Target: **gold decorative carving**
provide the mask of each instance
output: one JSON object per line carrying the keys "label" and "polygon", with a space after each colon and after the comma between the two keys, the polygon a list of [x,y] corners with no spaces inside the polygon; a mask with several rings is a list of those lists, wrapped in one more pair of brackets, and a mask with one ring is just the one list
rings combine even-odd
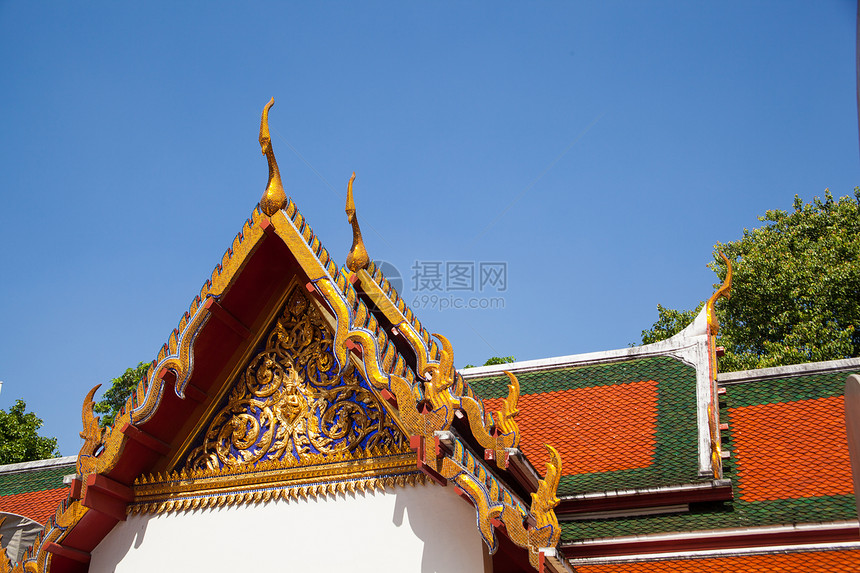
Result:
{"label": "gold decorative carving", "polygon": [[412,310],[400,296],[378,267],[371,262],[366,272],[358,273],[362,287],[392,324],[405,336],[416,353],[418,361],[418,370],[422,372],[428,363],[438,361],[439,355],[439,349],[426,330],[420,323]]}
{"label": "gold decorative carving", "polygon": [[79,433],[84,442],[79,452],[78,461],[78,472],[81,473],[90,463],[96,456],[104,446],[104,431],[100,426],[99,421],[99,417],[95,416],[93,411],[94,403],[94,395],[102,384],[98,384],[89,391],[85,398],[82,408],[82,420],[83,430]]}
{"label": "gold decorative carving", "polygon": [[485,485],[474,476],[460,470],[450,458],[444,458],[442,466],[442,475],[450,477],[457,486],[462,489],[474,504],[477,514],[477,524],[482,537],[488,545],[490,552],[494,553],[497,548],[493,520],[500,518],[503,512],[504,506],[491,496],[487,491]]}
{"label": "gold decorative carving", "polygon": [[433,334],[440,342],[442,347],[441,356],[439,363],[429,365],[421,374],[430,378],[424,385],[424,394],[435,410],[445,409],[446,422],[446,430],[454,416],[454,410],[459,407],[459,403],[450,391],[456,380],[453,363],[453,349],[447,338],[439,334]]}
{"label": "gold decorative carving", "polygon": [[267,157],[269,172],[267,187],[260,201],[260,208],[267,216],[271,216],[287,205],[287,198],[282,183],[278,167],[273,150],[269,131],[268,118],[269,109],[274,105],[274,97],[264,107],[262,114],[259,138],[262,153]]}
{"label": "gold decorative carving", "polygon": [[722,284],[712,296],[708,300],[706,304],[707,309],[706,313],[709,330],[712,335],[716,335],[719,330],[719,322],[715,310],[715,303],[721,297],[729,299],[731,294],[732,274],[733,274],[731,262],[723,252],[718,253],[727,266],[727,273],[725,279]]}
{"label": "gold decorative carving", "polygon": [[539,530],[547,526],[551,526],[560,534],[558,521],[553,510],[558,505],[560,501],[556,494],[560,481],[562,466],[561,457],[557,450],[549,444],[545,445],[550,454],[550,460],[547,464],[545,477],[539,483],[537,491],[531,494],[532,499],[531,512],[536,521],[535,529]]}
{"label": "gold decorative carving", "polygon": [[344,494],[387,487],[411,485],[424,482],[424,476],[415,468],[414,455],[409,449],[402,446],[397,449],[377,447],[359,452],[344,451],[328,455],[310,454],[300,461],[292,459],[262,461],[255,468],[242,472],[228,466],[219,469],[201,468],[156,475],[142,476],[135,481],[134,488],[135,500],[129,512],[154,512],[175,511],[240,503],[257,503],[272,499]]}
{"label": "gold decorative carving", "polygon": [[399,447],[403,441],[402,435],[370,389],[361,385],[356,369],[351,362],[339,373],[331,347],[333,338],[323,317],[306,294],[296,285],[292,289],[281,313],[266,339],[264,347],[250,361],[230,394],[226,405],[214,416],[205,433],[203,444],[190,453],[185,464],[186,469],[255,466],[259,461],[299,459],[311,453],[329,454],[383,446]]}
{"label": "gold decorative carving", "polygon": [[714,393],[716,389],[715,384],[718,371],[718,365],[716,347],[716,336],[719,331],[719,321],[715,309],[715,303],[721,297],[730,298],[733,274],[732,263],[722,251],[718,253],[726,264],[727,270],[725,279],[722,284],[706,302],[706,313],[708,333],[709,366],[712,396],[708,408],[708,418],[711,447],[711,456],[712,474],[715,480],[722,476],[722,462],[720,437],[718,429],[718,413]]}
{"label": "gold decorative carving", "polygon": [[423,474],[416,472],[404,475],[361,479],[316,485],[287,487],[189,498],[189,497],[144,503],[136,503],[128,507],[128,514],[145,513],[164,513],[194,510],[200,508],[217,507],[266,502],[281,499],[285,501],[322,497],[334,497],[341,495],[379,491],[390,488],[420,485],[428,482]]}
{"label": "gold decorative carving", "polygon": [[435,410],[444,414],[447,428],[453,419],[454,411],[459,409],[465,412],[472,432],[477,441],[485,448],[494,451],[493,457],[502,470],[506,467],[506,449],[518,447],[520,436],[515,418],[518,413],[517,404],[519,396],[519,382],[511,372],[505,372],[512,383],[508,386],[509,393],[502,406],[496,431],[491,434],[485,415],[482,404],[471,395],[466,394],[463,379],[454,371],[452,346],[446,337],[438,334],[433,334],[441,343],[441,357],[439,363],[428,365],[424,374],[431,377],[424,385],[425,395]]}
{"label": "gold decorative carving", "polygon": [[520,393],[520,386],[518,380],[515,375],[510,372],[504,371],[510,381],[508,388],[508,394],[502,404],[502,408],[497,413],[499,420],[497,427],[502,434],[515,434],[517,437],[516,444],[509,447],[517,447],[519,440],[519,429],[515,419],[519,412],[517,405]]}
{"label": "gold decorative carving", "polygon": [[[525,505],[517,498],[468,451],[462,441],[451,435],[447,439],[454,449],[449,455],[441,459],[439,473],[462,490],[475,507],[479,530],[491,553],[495,552],[497,545],[494,529],[499,523],[503,525],[507,536],[516,544],[528,550],[530,563],[538,569],[540,548],[556,546],[562,533],[553,509],[559,504],[557,493],[561,472],[561,460],[557,450],[547,445],[550,455],[546,476],[539,482],[537,491],[533,493],[530,511],[526,510]],[[534,520],[534,526],[526,527],[526,519],[530,513]]]}
{"label": "gold decorative carving", "polygon": [[353,240],[352,246],[346,258],[346,266],[353,272],[357,272],[368,267],[370,260],[368,253],[365,247],[356,214],[356,210],[353,195],[353,183],[355,179],[354,171],[348,183],[348,187],[345,211],[349,222],[352,226]]}

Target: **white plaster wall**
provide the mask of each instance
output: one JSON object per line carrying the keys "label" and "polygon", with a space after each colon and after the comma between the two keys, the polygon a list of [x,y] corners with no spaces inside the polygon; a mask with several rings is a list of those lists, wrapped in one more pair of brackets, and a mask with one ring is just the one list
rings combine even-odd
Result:
{"label": "white plaster wall", "polygon": [[477,528],[474,508],[454,494],[454,487],[423,486],[401,487],[380,492],[295,501],[278,500],[262,504],[197,510],[188,512],[156,515],[133,515],[116,526],[92,553],[90,573],[201,571],[210,573],[260,570],[270,572],[379,572],[454,573],[481,572],[485,570],[484,547]]}

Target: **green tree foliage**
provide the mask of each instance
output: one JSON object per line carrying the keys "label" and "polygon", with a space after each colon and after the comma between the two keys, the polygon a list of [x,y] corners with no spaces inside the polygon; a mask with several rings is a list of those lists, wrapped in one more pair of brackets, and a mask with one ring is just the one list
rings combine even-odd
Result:
{"label": "green tree foliage", "polygon": [[104,393],[101,400],[94,405],[93,409],[95,413],[102,415],[100,422],[102,426],[112,424],[117,414],[141,379],[145,376],[149,367],[149,363],[140,362],[135,368],[129,368],[119,377],[115,378],[110,381],[110,386]]}
{"label": "green tree foliage", "polygon": [[55,457],[59,456],[56,438],[39,436],[38,431],[44,422],[32,412],[26,412],[26,403],[19,398],[14,405],[10,407],[8,411],[0,410],[0,464],[9,464]]}
{"label": "green tree foliage", "polygon": [[[751,231],[745,229],[741,240],[715,244],[713,261],[709,265],[723,281],[727,269],[718,254],[722,250],[732,262],[734,273],[731,298],[717,304],[720,332],[718,343],[727,349],[720,361],[721,371],[730,371],[860,356],[860,188],[855,188],[854,198],[843,197],[835,201],[828,189],[823,200],[817,197],[806,205],[796,196],[793,211],[771,210],[758,219],[766,225]],[[658,306],[659,318],[652,328],[642,332],[643,342],[652,342],[670,336],[685,326],[684,320],[695,316],[695,311],[676,311]]]}
{"label": "green tree foliage", "polygon": [[[512,363],[516,360],[514,356],[499,357],[497,356],[488,358],[483,365],[484,366],[496,365]],[[468,364],[463,368],[470,368],[475,367],[475,365]]]}

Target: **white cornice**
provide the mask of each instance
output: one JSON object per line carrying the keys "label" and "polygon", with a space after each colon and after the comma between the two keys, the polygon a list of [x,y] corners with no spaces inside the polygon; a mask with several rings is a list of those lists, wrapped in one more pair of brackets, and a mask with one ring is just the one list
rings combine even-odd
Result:
{"label": "white cornice", "polygon": [[841,371],[860,371],[860,357],[828,361],[807,363],[792,365],[724,373],[717,375],[717,382],[721,385],[738,384],[763,380]]}
{"label": "white cornice", "polygon": [[17,463],[13,464],[0,465],[0,474],[8,474],[25,472],[59,466],[74,465],[77,460],[77,456],[67,456],[65,457],[55,458]]}

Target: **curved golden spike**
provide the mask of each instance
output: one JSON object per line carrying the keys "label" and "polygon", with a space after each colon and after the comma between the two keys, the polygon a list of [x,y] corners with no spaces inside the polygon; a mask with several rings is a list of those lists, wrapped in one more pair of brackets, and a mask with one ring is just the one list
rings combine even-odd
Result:
{"label": "curved golden spike", "polygon": [[722,297],[730,299],[733,270],[731,262],[723,252],[718,253],[727,265],[727,272],[726,277],[723,283],[717,290],[708,300],[706,304],[706,313],[708,326],[711,333],[717,335],[719,328],[719,322],[715,312],[715,304],[718,298]]}
{"label": "curved golden spike", "polygon": [[357,219],[352,187],[355,179],[355,172],[353,172],[348,184],[348,188],[345,212],[346,212],[348,220],[352,227],[353,237],[353,243],[349,253],[346,259],[346,266],[353,272],[357,272],[361,269],[366,269],[369,265],[370,261],[368,253],[365,247]]}
{"label": "curved golden spike", "polygon": [[86,439],[94,433],[94,431],[98,430],[99,422],[99,417],[94,415],[93,408],[95,403],[93,397],[102,384],[98,384],[90,390],[86,396],[82,406],[82,416],[83,430],[80,434],[81,439]]}
{"label": "curved golden spike", "polygon": [[454,374],[453,351],[450,341],[444,336],[437,333],[433,333],[433,336],[437,338],[440,342],[442,347],[439,365],[439,370],[441,375],[444,379],[449,380],[448,386],[452,385],[454,381],[453,378]]}
{"label": "curved golden spike", "polygon": [[537,491],[531,494],[532,499],[531,512],[535,516],[537,530],[547,525],[551,525],[558,529],[558,522],[553,510],[561,502],[556,494],[560,481],[562,466],[560,455],[556,449],[548,444],[544,444],[550,454],[550,459],[547,463],[546,475],[539,483]]}
{"label": "curved golden spike", "polygon": [[[502,408],[497,413],[499,420],[498,427],[502,434],[515,434],[515,441],[518,442],[518,426],[515,419],[519,412],[517,405],[520,394],[520,386],[518,380],[514,374],[504,370],[510,381],[508,388],[508,395],[502,404]],[[516,444],[511,447],[517,447]]]}
{"label": "curved golden spike", "polygon": [[103,431],[99,423],[99,417],[94,415],[93,408],[95,403],[93,397],[102,384],[98,384],[89,391],[84,400],[82,408],[82,421],[83,429],[80,433],[80,437],[85,440],[78,456],[92,456],[102,443],[103,437]]}
{"label": "curved golden spike", "polygon": [[268,116],[269,110],[274,104],[274,98],[270,98],[272,99],[266,104],[262,113],[259,140],[261,146],[262,154],[266,155],[269,169],[269,176],[266,189],[260,201],[260,209],[268,216],[272,216],[279,210],[285,207],[287,203],[287,198],[282,183],[279,171],[271,143],[268,122]]}

